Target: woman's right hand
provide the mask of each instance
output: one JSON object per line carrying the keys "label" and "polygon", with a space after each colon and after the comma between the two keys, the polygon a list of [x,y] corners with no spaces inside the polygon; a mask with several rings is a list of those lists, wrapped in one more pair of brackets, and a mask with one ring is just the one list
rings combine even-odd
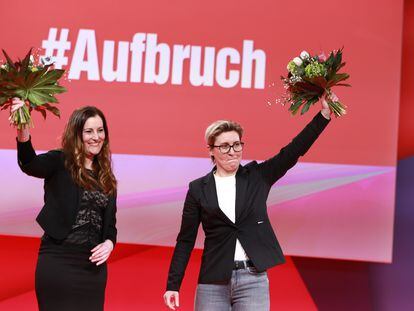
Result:
{"label": "woman's right hand", "polygon": [[[19,142],[25,142],[29,140],[30,136],[29,126],[25,126],[21,129],[17,129],[17,138]],[[12,104],[10,108],[12,113],[16,111],[24,105],[25,105],[24,101],[16,97],[14,98],[12,98]]]}
{"label": "woman's right hand", "polygon": [[164,301],[167,307],[168,307],[173,310],[175,310],[177,306],[178,308],[179,306],[179,292],[177,291],[166,291],[163,297],[164,297]]}

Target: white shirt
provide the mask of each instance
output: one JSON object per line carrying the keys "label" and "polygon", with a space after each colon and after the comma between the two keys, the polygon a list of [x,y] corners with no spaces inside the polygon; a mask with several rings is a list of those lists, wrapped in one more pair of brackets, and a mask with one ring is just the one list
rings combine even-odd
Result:
{"label": "white shirt", "polygon": [[[215,173],[214,175],[219,206],[225,215],[235,224],[235,212],[236,190],[236,182],[235,175],[231,176],[223,177],[217,176]],[[241,244],[237,238],[236,241],[234,260],[247,260],[248,258]]]}

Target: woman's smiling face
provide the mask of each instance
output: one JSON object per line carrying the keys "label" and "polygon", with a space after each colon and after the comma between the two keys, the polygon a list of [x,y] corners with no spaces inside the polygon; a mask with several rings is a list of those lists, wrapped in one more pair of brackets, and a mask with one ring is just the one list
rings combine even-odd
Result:
{"label": "woman's smiling face", "polygon": [[85,123],[82,134],[82,139],[85,153],[87,157],[93,157],[99,154],[102,148],[106,135],[103,124],[103,120],[98,115],[88,118]]}

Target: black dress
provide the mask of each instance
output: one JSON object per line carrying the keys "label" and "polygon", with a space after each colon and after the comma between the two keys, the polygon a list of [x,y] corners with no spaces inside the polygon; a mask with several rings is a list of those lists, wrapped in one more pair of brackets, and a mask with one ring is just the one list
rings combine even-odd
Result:
{"label": "black dress", "polygon": [[36,294],[40,311],[72,310],[83,311],[103,310],[105,291],[107,279],[107,269],[106,262],[98,266],[89,260],[91,249],[102,242],[103,215],[108,203],[108,198],[103,192],[83,190],[78,213],[69,235],[64,240],[56,240],[46,234],[42,237],[36,270],[35,281]]}

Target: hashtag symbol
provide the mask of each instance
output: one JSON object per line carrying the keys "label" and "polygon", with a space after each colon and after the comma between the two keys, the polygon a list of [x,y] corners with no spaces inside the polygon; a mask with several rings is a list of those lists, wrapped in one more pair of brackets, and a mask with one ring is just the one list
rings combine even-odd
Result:
{"label": "hashtag symbol", "polygon": [[45,49],[45,53],[44,57],[51,57],[54,62],[54,67],[57,69],[62,69],[62,66],[68,64],[68,59],[65,55],[66,51],[70,50],[71,43],[68,39],[69,30],[65,28],[61,29],[59,39],[58,41],[57,38],[58,28],[50,28],[49,31],[48,39],[42,41],[42,48]]}

